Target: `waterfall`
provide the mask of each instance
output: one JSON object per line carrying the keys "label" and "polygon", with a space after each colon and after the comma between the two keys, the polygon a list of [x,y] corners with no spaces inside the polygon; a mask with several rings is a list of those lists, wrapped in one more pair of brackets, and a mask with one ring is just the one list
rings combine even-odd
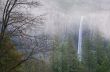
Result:
{"label": "waterfall", "polygon": [[81,61],[82,57],[82,26],[84,17],[82,16],[81,15],[80,26],[79,24],[79,29],[78,42],[78,51],[77,52],[79,60]]}

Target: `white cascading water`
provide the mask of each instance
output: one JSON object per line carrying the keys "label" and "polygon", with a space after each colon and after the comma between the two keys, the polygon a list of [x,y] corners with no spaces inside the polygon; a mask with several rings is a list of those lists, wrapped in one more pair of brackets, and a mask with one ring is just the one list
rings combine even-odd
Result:
{"label": "white cascading water", "polygon": [[84,17],[82,16],[81,15],[80,26],[79,24],[79,29],[78,42],[78,48],[77,55],[78,53],[78,58],[81,62],[82,56],[82,26]]}

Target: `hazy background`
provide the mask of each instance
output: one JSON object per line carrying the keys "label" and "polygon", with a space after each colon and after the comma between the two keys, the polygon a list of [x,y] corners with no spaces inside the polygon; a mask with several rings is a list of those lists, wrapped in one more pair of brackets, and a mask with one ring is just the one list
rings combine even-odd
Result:
{"label": "hazy background", "polygon": [[110,34],[110,23],[109,25],[110,21],[110,0],[40,0],[43,6],[31,10],[32,14],[37,16],[38,15],[42,14],[46,14],[46,15],[45,32],[53,34],[57,33],[61,33],[62,32],[66,30],[64,29],[72,29],[75,24],[78,25],[80,22],[80,17],[82,16],[86,17],[84,18],[84,22],[90,26],[90,28],[96,28],[100,30],[104,36],[104,37],[109,38]]}

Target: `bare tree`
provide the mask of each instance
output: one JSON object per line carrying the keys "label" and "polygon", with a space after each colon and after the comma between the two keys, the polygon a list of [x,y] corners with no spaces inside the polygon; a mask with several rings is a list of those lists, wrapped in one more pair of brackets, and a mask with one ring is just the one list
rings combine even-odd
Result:
{"label": "bare tree", "polygon": [[[30,16],[32,15],[26,14],[22,14],[24,13],[19,11],[15,8],[17,8],[25,6],[30,6],[28,7],[35,6],[35,7],[40,5],[39,4],[38,2],[30,1],[32,2],[25,1],[21,0],[23,1],[19,0],[7,0],[6,3],[6,4],[3,10],[2,22],[1,27],[1,31],[0,40],[1,42],[3,38],[6,33],[6,30],[9,28],[11,29],[11,33],[9,32],[7,32],[7,33],[11,35],[16,31],[22,32],[23,29],[27,27],[28,25],[28,28],[31,24],[31,27],[33,23],[33,25],[40,22],[41,22],[42,19],[41,16],[35,17]],[[22,27],[22,30],[21,29]]]}
{"label": "bare tree", "polygon": [[[32,7],[36,7],[40,5],[41,4],[37,1],[36,3],[36,1],[16,0],[6,0],[6,3],[4,7],[1,11],[3,11],[2,14],[2,21],[0,25],[0,45],[5,38],[5,36],[19,36],[23,38],[21,39],[26,38],[28,39],[29,35],[26,34],[27,27],[28,28],[30,28],[30,26],[35,25],[43,24],[43,23],[42,19],[43,20],[42,16],[44,15],[42,15],[35,17],[34,17],[30,14],[25,14],[21,11],[22,9],[20,8],[24,7],[25,9],[25,7],[29,8]],[[12,70],[16,68],[23,63],[29,59],[30,59],[33,53],[35,47],[34,46],[30,52],[29,50],[29,54],[24,57],[23,58],[21,61],[18,61],[20,62],[12,66],[7,72],[11,72]]]}

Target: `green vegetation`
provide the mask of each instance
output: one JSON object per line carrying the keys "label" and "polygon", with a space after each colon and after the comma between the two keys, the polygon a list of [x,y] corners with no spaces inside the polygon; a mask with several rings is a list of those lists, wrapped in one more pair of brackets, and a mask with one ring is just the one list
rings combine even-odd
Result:
{"label": "green vegetation", "polygon": [[75,48],[74,48],[72,40],[68,38],[69,39],[65,41],[60,43],[57,39],[56,39],[55,43],[57,43],[53,45],[55,45],[54,48],[53,54],[52,58],[53,58],[52,62],[52,66],[53,72],[79,72],[80,66],[79,68],[79,63],[77,57]]}
{"label": "green vegetation", "polygon": [[33,59],[29,60],[22,64],[21,71],[22,72],[37,72],[35,71],[40,72],[51,72],[51,70],[48,64],[47,65],[44,61],[36,59]]}
{"label": "green vegetation", "polygon": [[55,45],[52,58],[53,58],[52,66],[53,72],[110,72],[110,68],[109,70],[110,64],[110,42],[106,40],[102,37],[101,38],[100,34],[97,33],[93,36],[88,36],[88,33],[87,35],[85,34],[83,42],[83,49],[82,60],[80,61],[78,60],[76,52],[77,52],[75,46],[73,46],[74,44],[72,43],[74,43],[72,39],[70,37],[66,40],[62,42],[58,41],[60,39],[56,39],[55,42],[57,44],[53,44]]}
{"label": "green vegetation", "polygon": [[[12,44],[10,39],[8,38],[10,37],[5,37],[0,46],[0,72],[6,72],[10,71],[10,69],[14,67],[18,62],[19,64],[20,59],[21,61],[22,54],[19,53],[16,49],[14,45]],[[17,68],[10,72],[19,72],[19,67]]]}
{"label": "green vegetation", "polygon": [[101,38],[100,34],[96,33],[95,35],[91,36],[85,35],[83,39],[83,45],[82,60],[80,61],[78,60],[77,55],[77,49],[74,43],[76,43],[75,42],[72,37],[74,36],[69,36],[62,41],[59,37],[54,38],[53,49],[50,55],[51,56],[49,60],[52,60],[47,62],[46,61],[36,57],[33,57],[17,67],[14,70],[10,71],[9,71],[13,66],[20,62],[23,56],[24,55],[19,52],[18,51],[15,46],[14,46],[9,38],[10,37],[6,37],[3,41],[0,46],[0,72],[37,72],[35,71],[40,72],[110,72],[110,68],[109,70],[110,64],[110,42],[102,37]]}

